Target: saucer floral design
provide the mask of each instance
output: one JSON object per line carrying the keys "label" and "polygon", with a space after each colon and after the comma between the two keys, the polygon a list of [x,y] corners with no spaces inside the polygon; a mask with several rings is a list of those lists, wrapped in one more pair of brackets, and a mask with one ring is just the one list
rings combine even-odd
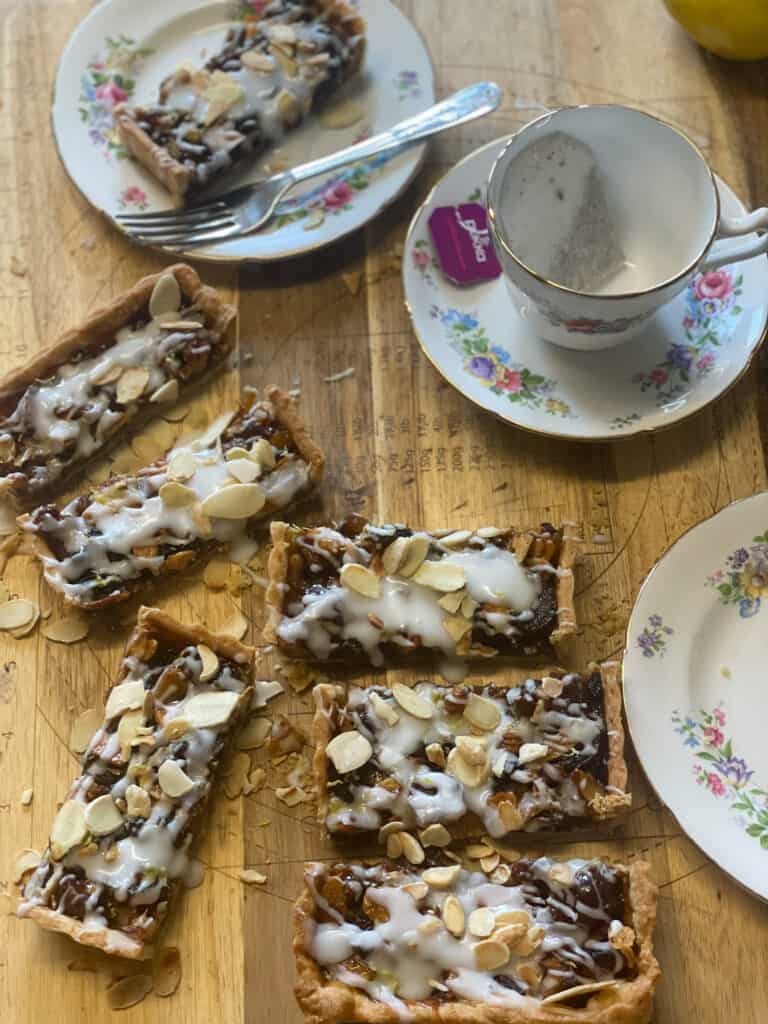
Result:
{"label": "saucer floral design", "polygon": [[768,529],[764,534],[753,537],[751,544],[739,548],[727,556],[724,566],[707,577],[706,583],[718,591],[722,605],[737,605],[740,617],[745,618],[755,616],[760,609],[763,597],[768,595]]}
{"label": "saucer floral design", "polygon": [[719,347],[729,340],[729,328],[743,311],[739,301],[743,288],[743,274],[735,276],[732,270],[721,269],[702,273],[694,278],[687,290],[685,310],[682,324],[684,340],[675,342],[668,347],[664,359],[648,371],[637,373],[632,380],[640,385],[641,392],[655,392],[655,401],[658,406],[674,401],[685,395],[692,383],[711,374],[717,364]]}
{"label": "saucer floral design", "polygon": [[422,92],[419,80],[418,71],[402,69],[395,77],[393,81],[394,86],[401,101],[407,98],[417,98],[421,96]]}
{"label": "saucer floral design", "polygon": [[491,343],[476,314],[463,312],[454,308],[445,309],[433,304],[429,314],[441,323],[451,348],[462,357],[464,370],[483,384],[495,395],[504,396],[511,402],[542,411],[552,416],[572,419],[571,407],[557,395],[557,382],[540,374],[533,373],[527,366],[512,361],[510,353],[500,345]]}
{"label": "saucer floral design", "polygon": [[104,156],[108,159],[113,156],[121,159],[127,156],[115,130],[113,113],[115,106],[130,99],[135,89],[135,80],[132,76],[141,61],[153,53],[152,49],[138,46],[133,38],[121,35],[116,38],[108,37],[105,42],[107,55],[90,60],[81,77],[81,87],[78,110],[82,123],[87,127],[89,140],[102,150]]}
{"label": "saucer floral design", "polygon": [[650,658],[658,654],[662,659],[666,649],[668,638],[674,634],[674,628],[664,624],[662,617],[658,614],[651,614],[647,624],[637,638],[636,644],[646,658]]}
{"label": "saucer floral design", "polygon": [[716,798],[730,801],[731,810],[737,812],[737,821],[748,835],[758,840],[763,850],[768,850],[768,791],[752,784],[754,772],[744,759],[734,755],[732,739],[725,736],[726,714],[721,703],[711,711],[702,710],[683,717],[676,709],[671,714],[674,731],[683,738],[683,745],[695,751],[696,760],[692,769],[697,784],[705,788]]}

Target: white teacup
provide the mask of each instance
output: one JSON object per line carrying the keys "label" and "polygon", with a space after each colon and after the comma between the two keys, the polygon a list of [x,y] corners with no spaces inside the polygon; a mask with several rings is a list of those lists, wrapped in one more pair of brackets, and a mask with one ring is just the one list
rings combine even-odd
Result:
{"label": "white teacup", "polygon": [[[695,274],[768,252],[768,233],[758,237],[750,233],[768,227],[768,208],[737,218],[721,216],[719,192],[712,172],[698,148],[680,130],[640,110],[614,105],[566,107],[535,119],[512,136],[492,167],[488,185],[488,217],[494,244],[515,304],[539,336],[572,349],[595,350],[613,346],[635,335],[655,311],[684,289]],[[715,239],[746,235],[737,243],[715,245]]]}

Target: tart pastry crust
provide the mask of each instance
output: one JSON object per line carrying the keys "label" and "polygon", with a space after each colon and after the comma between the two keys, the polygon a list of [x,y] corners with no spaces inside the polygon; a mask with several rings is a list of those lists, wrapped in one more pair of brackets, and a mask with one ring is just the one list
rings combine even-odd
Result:
{"label": "tart pastry crust", "polygon": [[[106,710],[114,713],[94,735],[83,757],[83,772],[70,788],[65,805],[91,806],[88,796],[97,782],[91,769],[109,772],[119,790],[124,779],[144,780],[142,801],[148,805],[132,816],[123,796],[122,814],[139,841],[147,829],[161,833],[183,814],[189,832],[172,849],[169,861],[157,836],[146,839],[147,850],[156,852],[157,862],[131,876],[122,890],[89,877],[89,864],[119,866],[128,840],[123,822],[115,818],[112,834],[89,830],[78,842],[55,849],[57,824],[38,868],[30,868],[21,879],[22,897],[17,916],[31,919],[47,930],[61,932],[81,944],[131,959],[148,958],[171,903],[189,865],[188,849],[201,830],[203,813],[209,798],[216,769],[224,757],[239,722],[252,701],[255,650],[226,635],[215,634],[200,625],[184,625],[158,609],[143,607],[139,612],[136,629],[129,640],[118,678],[107,698]],[[180,665],[195,695],[231,694],[231,708],[220,721],[205,728],[180,727],[175,742],[162,734],[174,718],[175,701],[165,704],[160,691],[173,663]],[[130,709],[110,709],[110,698],[121,685],[135,680],[143,684],[154,678],[144,700],[144,717],[153,745],[111,750],[117,736],[106,727],[132,713]],[[160,773],[164,765],[181,766],[191,775],[195,788],[171,798],[162,787],[169,785]],[[203,644],[216,658],[216,673],[207,682],[193,649]],[[183,749],[202,743],[196,757]],[[99,783],[104,793],[94,799],[103,799],[110,789]],[[207,750],[205,735],[214,736]],[[108,762],[98,756],[106,751],[110,756]],[[162,750],[168,755],[164,760],[157,756]]]}
{"label": "tart pastry crust", "polygon": [[[128,291],[118,296],[108,305],[94,311],[78,326],[65,332],[57,341],[37,354],[29,363],[7,375],[0,383],[0,436],[14,437],[12,417],[19,412],[29,388],[55,377],[64,366],[108,355],[117,343],[116,334],[140,319],[150,319],[148,308],[153,291],[161,278],[173,274],[180,292],[182,309],[193,309],[201,315],[210,349],[210,355],[203,361],[196,355],[189,372],[166,375],[166,383],[175,379],[182,392],[187,384],[198,380],[205,372],[222,363],[231,350],[234,341],[227,332],[237,313],[236,308],[224,302],[216,290],[202,284],[196,272],[187,264],[176,264],[161,272],[144,277]],[[94,437],[87,454],[60,458],[55,450],[39,469],[40,458],[24,459],[26,445],[20,442],[12,453],[3,454],[2,461],[5,465],[0,476],[0,497],[8,498],[19,511],[53,488],[64,474],[79,468],[94,456],[101,454],[126,426],[164,408],[159,402],[151,402],[148,394],[126,404],[121,403],[119,418],[115,417],[114,427]],[[66,408],[62,415],[52,414],[52,424],[67,422],[68,414]],[[45,438],[40,438],[35,446],[45,456]],[[195,334],[190,334],[189,343],[196,346]]]}
{"label": "tart pastry crust", "polygon": [[[649,1024],[652,1008],[653,993],[661,974],[652,946],[658,890],[652,879],[649,864],[634,860],[630,865],[613,864],[609,866],[625,875],[627,911],[623,924],[629,924],[634,935],[630,954],[634,960],[633,977],[590,993],[585,992],[586,1002],[580,1007],[569,1006],[568,1001],[547,1002],[535,997],[520,995],[506,1006],[462,998],[441,999],[439,990],[431,1000],[402,1000],[407,1019],[415,1024]],[[401,1008],[373,998],[366,992],[331,978],[313,956],[311,946],[319,908],[311,877],[312,869],[322,866],[309,864],[305,880],[305,887],[295,906],[293,925],[293,947],[297,971],[296,998],[309,1024],[342,1024],[351,1020],[367,1024],[399,1024],[404,1018]]]}
{"label": "tart pastry crust", "polygon": [[[631,806],[631,795],[625,792],[627,781],[627,768],[624,756],[624,733],[621,711],[621,692],[618,680],[619,665],[615,661],[592,666],[587,675],[599,673],[602,706],[599,710],[602,720],[593,741],[597,750],[602,740],[606,747],[604,784],[588,772],[566,770],[562,781],[579,795],[581,814],[564,813],[562,822],[541,824],[533,803],[530,815],[513,814],[500,819],[492,805],[486,804],[482,811],[491,819],[483,823],[490,832],[491,822],[501,822],[502,827],[492,834],[505,835],[518,831],[528,831],[554,827],[567,828],[615,818]],[[455,812],[436,817],[431,807],[425,820],[405,820],[414,813],[407,806],[386,810],[379,800],[376,813],[363,809],[348,821],[350,808],[342,806],[331,812],[333,789],[329,756],[325,753],[329,743],[342,732],[339,726],[340,717],[351,703],[354,691],[343,685],[319,684],[313,690],[316,708],[312,729],[314,747],[313,772],[318,803],[318,821],[334,834],[360,834],[377,829],[391,820],[403,820],[407,828],[416,825],[423,827],[436,822],[444,824],[460,820]],[[416,728],[419,722],[391,698],[391,691],[378,687],[371,692],[388,697],[386,714],[392,717],[393,728],[403,716]],[[438,690],[444,698],[454,693],[464,694],[458,699],[465,700],[468,691],[487,696],[489,687],[441,687],[429,687],[433,694]],[[377,722],[376,708],[368,701],[365,706],[366,718],[383,729],[385,720]],[[386,745],[388,758],[393,762],[396,739],[392,736],[379,742]],[[504,750],[503,741],[496,751],[485,754],[491,766]],[[556,671],[547,680],[575,679],[575,675]],[[463,798],[461,819],[470,815],[469,800]],[[493,692],[507,690],[525,692],[523,687],[497,687],[490,688]],[[445,769],[445,744],[450,742],[448,735],[443,735],[441,762]],[[538,688],[531,692],[537,701],[542,699],[541,682],[534,681]],[[412,757],[407,760],[409,769],[417,769],[421,759]],[[342,784],[348,776],[334,772],[335,781]],[[471,778],[461,778],[461,785],[474,784]],[[354,732],[354,723],[347,717],[344,723]],[[424,765],[431,773],[437,770],[435,764]],[[574,717],[574,725],[590,720]],[[379,750],[379,743],[374,741],[372,756]],[[382,770],[384,776],[393,777],[390,770]],[[354,696],[365,697],[366,691],[358,691]],[[353,772],[350,784],[357,784]],[[461,715],[460,703],[454,713]],[[480,785],[485,786],[490,779],[483,779]],[[457,776],[448,763],[448,771]],[[424,726],[429,729],[430,722],[425,720]],[[525,767],[530,771],[535,761]],[[520,807],[519,792],[516,802]]]}

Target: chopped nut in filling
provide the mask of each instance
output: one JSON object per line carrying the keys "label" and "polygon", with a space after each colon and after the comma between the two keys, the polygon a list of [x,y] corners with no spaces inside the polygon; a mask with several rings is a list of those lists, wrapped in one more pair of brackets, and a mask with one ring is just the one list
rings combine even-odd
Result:
{"label": "chopped nut in filling", "polygon": [[71,602],[85,608],[95,608],[126,599],[144,578],[185,569],[202,550],[228,544],[236,556],[238,546],[250,544],[249,527],[292,503],[315,484],[322,473],[323,455],[306,435],[287,396],[274,387],[268,390],[269,401],[256,402],[252,396],[222,431],[174,448],[165,458],[133,475],[115,477],[61,509],[51,505],[42,506],[20,521],[38,540],[46,581]]}
{"label": "chopped nut in filling", "polygon": [[[525,996],[542,1003],[582,1008],[593,994],[603,991],[599,1005],[606,1006],[606,991],[634,984],[634,1001],[648,1003],[659,970],[650,947],[656,892],[643,863],[615,867],[595,859],[558,862],[543,857],[512,862],[506,883],[496,883],[455,863],[418,870],[400,868],[389,862],[375,866],[310,864],[305,877],[307,889],[296,910],[305,935],[297,941],[299,980],[297,995],[304,1010],[322,1019],[322,987],[334,981],[393,1009],[401,1019],[408,1019],[410,1004],[417,1002],[420,1008],[458,1002],[521,1007]],[[376,1020],[375,1011],[352,1006],[351,997],[344,1015],[357,1011],[357,1020]],[[643,923],[635,921],[634,896],[642,903]],[[647,1020],[645,1016],[625,1016],[622,1020]]]}
{"label": "chopped nut in filling", "polygon": [[188,61],[162,82],[157,105],[118,108],[117,123],[124,143],[177,197],[207,184],[211,178],[247,155],[277,141],[304,118],[316,100],[335,90],[360,67],[365,49],[364,22],[357,12],[341,0],[270,0],[258,16],[230,29],[222,49],[201,68]]}
{"label": "chopped nut in filling", "polygon": [[[75,348],[67,341],[52,347],[49,357],[38,361],[31,376],[24,370],[5,381],[0,401],[0,488],[22,504],[58,482],[67,471],[93,456],[142,412],[159,411],[164,403],[175,402],[183,388],[223,361],[231,347],[225,332],[235,310],[222,304],[211,289],[200,288],[198,276],[184,266],[163,274],[138,283],[134,292],[116,300],[116,307],[95,315],[77,334],[83,345]],[[188,284],[188,295],[178,283]],[[125,318],[120,313],[121,303],[125,305]]]}
{"label": "chopped nut in filling", "polygon": [[383,665],[389,656],[426,649],[447,655],[490,657],[500,653],[529,655],[550,650],[550,644],[575,629],[572,603],[575,539],[546,523],[537,531],[488,528],[431,534],[396,525],[375,526],[354,515],[336,526],[303,530],[280,523],[273,524],[268,601],[272,613],[267,635],[291,656],[323,659],[365,657],[375,665]]}
{"label": "chopped nut in filling", "polygon": [[610,665],[587,676],[572,674],[528,680],[517,687],[479,686],[440,687],[428,682],[372,688],[320,686],[315,689],[317,707],[314,730],[317,746],[316,771],[323,818],[330,832],[349,833],[377,829],[389,822],[421,826],[456,821],[473,811],[490,835],[499,837],[513,831],[561,828],[611,816],[629,805],[623,756],[619,690]]}
{"label": "chopped nut in filling", "polygon": [[103,724],[96,730],[83,756],[81,775],[72,786],[53,823],[49,845],[38,867],[25,871],[19,915],[32,917],[45,927],[65,932],[77,940],[129,958],[142,956],[157,934],[175,889],[197,865],[190,861],[189,846],[197,835],[216,769],[242,711],[248,706],[252,695],[253,651],[230,639],[181,626],[168,616],[153,609],[141,609],[138,628],[128,644],[117,682],[108,694]]}

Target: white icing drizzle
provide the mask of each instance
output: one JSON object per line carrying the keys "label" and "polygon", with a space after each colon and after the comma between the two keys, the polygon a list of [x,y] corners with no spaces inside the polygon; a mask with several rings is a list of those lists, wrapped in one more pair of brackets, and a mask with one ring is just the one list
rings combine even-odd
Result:
{"label": "white icing drizzle", "polygon": [[[168,899],[168,883],[177,880],[197,885],[198,864],[188,856],[193,831],[183,833],[197,805],[206,800],[210,789],[212,759],[219,756],[224,736],[231,730],[238,701],[218,725],[198,729],[188,723],[190,701],[197,696],[225,691],[242,694],[249,680],[238,678],[226,662],[209,682],[201,682],[202,661],[195,647],[187,647],[163,670],[181,674],[186,690],[168,690],[164,701],[159,695],[160,670],[152,670],[153,686],[145,686],[151,668],[130,654],[124,658],[119,684],[140,681],[154,697],[154,711],[151,721],[142,712],[141,721],[146,732],[140,745],[121,750],[117,717],[103,724],[93,736],[83,758],[83,774],[71,786],[68,799],[88,806],[93,788],[106,773],[119,776],[107,790],[121,813],[121,823],[110,833],[98,838],[89,832],[83,842],[74,845],[59,861],[52,860],[50,847],[26,883],[18,913],[23,917],[34,906],[50,906],[53,900],[59,913],[67,913],[64,893],[58,901],[55,896],[61,879],[73,871],[90,882],[82,920],[88,930],[100,930],[109,926],[100,904],[105,895],[118,903],[150,908]],[[174,761],[193,785],[179,797],[170,797],[159,783],[160,766]],[[131,817],[125,803],[128,786],[139,786],[149,797],[149,814]],[[165,731],[172,720],[187,724],[169,736]],[[115,950],[121,943],[120,933],[110,936]],[[137,939],[124,936],[126,948],[134,946]],[[130,834],[124,834],[123,823],[130,826]]]}
{"label": "white icing drizzle", "polygon": [[[541,689],[541,681],[529,680],[521,686],[490,697],[488,687],[478,692],[499,710],[499,723],[492,730],[480,732],[463,714],[460,701],[450,702],[454,691],[426,682],[416,684],[413,691],[435,708],[432,719],[416,718],[399,705],[388,689],[350,687],[340,730],[352,726],[369,740],[373,749],[372,764],[398,784],[394,789],[362,782],[356,773],[338,778],[352,788],[353,799],[350,803],[336,795],[335,787],[329,787],[329,813],[325,821],[330,831],[375,830],[388,820],[401,820],[408,826],[450,822],[462,818],[469,810],[479,817],[490,836],[500,837],[508,832],[492,796],[506,787],[494,785],[502,775],[528,787],[524,793],[515,797],[525,831],[551,827],[553,815],[577,820],[588,816],[587,803],[561,759],[572,754],[584,760],[597,754],[601,735],[606,731],[603,716],[590,711],[586,705],[561,697],[548,700]],[[438,743],[447,756],[460,736],[483,737],[485,768],[476,785],[454,774],[450,764],[443,770],[425,757],[425,747]],[[374,692],[399,716],[394,726],[387,723],[370,701]],[[520,765],[519,754],[523,744],[538,744],[545,757]],[[527,715],[517,714],[513,705],[523,695],[537,707]]]}
{"label": "white icing drizzle", "polygon": [[[444,623],[450,615],[438,602],[445,594],[396,572],[380,576],[380,597],[367,597],[337,583],[321,587],[308,580],[300,600],[287,603],[277,631],[282,642],[307,649],[315,658],[328,659],[343,642],[356,642],[375,666],[384,664],[383,644],[393,644],[408,650],[428,648],[450,656],[457,654],[457,642]],[[464,592],[477,606],[470,614],[472,629],[487,637],[515,638],[519,633],[518,624],[532,620],[542,588],[540,573],[521,566],[514,552],[495,546],[477,533],[470,536],[460,551],[449,550],[433,534],[415,533],[414,538],[427,538],[431,546],[427,559],[462,569],[466,581]],[[357,563],[368,566],[372,556],[367,549],[329,527],[317,527],[300,535],[296,543],[310,550],[316,561],[310,564],[310,571],[318,572],[328,562],[337,570],[344,564]],[[385,535],[388,528],[367,526],[363,535]]]}
{"label": "white icing drizzle", "polygon": [[[570,908],[578,903],[574,880],[579,872],[588,886],[591,872],[604,873],[615,881],[614,871],[597,861],[571,860],[566,862],[572,882],[554,881],[549,875],[555,864],[545,856],[530,864],[530,873],[558,897],[540,895],[540,888],[529,883],[501,885],[489,882],[484,875],[463,870],[451,887],[430,888],[423,898],[417,898],[403,886],[421,881],[419,874],[382,867],[345,867],[346,886],[365,888],[365,899],[385,912],[374,911],[373,927],[362,928],[334,913],[332,923],[307,923],[307,948],[314,960],[324,968],[330,978],[363,990],[373,999],[394,1008],[402,1020],[410,1019],[409,1001],[422,1000],[438,994],[433,982],[443,985],[452,997],[500,1006],[534,1007],[544,995],[590,982],[614,980],[626,967],[622,957],[609,942],[623,924],[612,920],[594,886],[595,904],[587,918],[575,914],[576,921],[560,921],[557,906]],[[449,894],[460,903],[466,922],[474,909],[487,908],[496,916],[512,912],[528,922],[529,935],[537,934],[533,949],[515,951],[514,944],[507,964],[489,970],[478,966],[475,947],[480,940],[467,929],[460,935],[452,934],[442,922],[442,909]],[[319,895],[328,873],[327,865],[311,865],[306,879],[319,909],[327,911],[328,903]],[[531,974],[517,971],[523,963],[537,965],[537,982],[531,983]],[[363,960],[365,972],[353,968]]]}

